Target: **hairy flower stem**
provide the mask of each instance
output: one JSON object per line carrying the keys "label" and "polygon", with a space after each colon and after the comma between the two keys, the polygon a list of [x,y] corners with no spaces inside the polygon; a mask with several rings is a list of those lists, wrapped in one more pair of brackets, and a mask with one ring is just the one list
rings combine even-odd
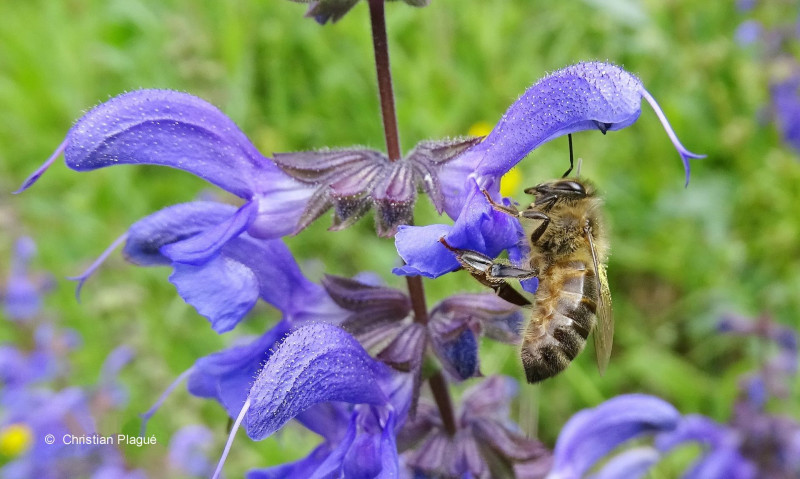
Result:
{"label": "hairy flower stem", "polygon": [[391,161],[398,161],[401,157],[399,137],[390,69],[388,46],[384,8],[384,0],[368,0],[370,15],[375,61],[385,136],[388,156]]}
{"label": "hairy flower stem", "polygon": [[[386,29],[384,0],[368,0],[372,32],[375,61],[382,116],[388,156],[391,161],[398,161],[401,157],[399,135],[391,77]],[[456,427],[452,404],[446,380],[440,370],[429,378],[429,384],[446,430],[451,435],[455,435]],[[419,276],[410,276],[406,278],[416,323],[427,324],[428,320],[427,309],[422,281]]]}

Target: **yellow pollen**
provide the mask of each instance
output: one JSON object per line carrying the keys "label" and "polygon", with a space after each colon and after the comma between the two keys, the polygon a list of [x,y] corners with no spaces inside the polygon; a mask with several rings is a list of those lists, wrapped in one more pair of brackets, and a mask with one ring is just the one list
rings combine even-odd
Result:
{"label": "yellow pollen", "polygon": [[514,195],[520,187],[522,180],[522,175],[517,167],[515,167],[510,170],[501,178],[500,191],[501,196],[506,197],[510,197]]}
{"label": "yellow pollen", "polygon": [[8,457],[14,457],[25,453],[30,447],[32,443],[33,435],[32,431],[29,426],[23,423],[15,423],[7,426],[0,430],[0,455]]}
{"label": "yellow pollen", "polygon": [[492,130],[493,126],[487,122],[483,121],[479,121],[470,126],[468,131],[468,135],[473,136],[487,136]]}

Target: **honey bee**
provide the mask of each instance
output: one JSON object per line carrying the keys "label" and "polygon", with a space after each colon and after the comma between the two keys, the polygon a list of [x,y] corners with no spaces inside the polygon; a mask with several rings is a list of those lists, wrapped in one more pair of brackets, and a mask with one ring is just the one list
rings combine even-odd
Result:
{"label": "honey bee", "polygon": [[609,247],[601,214],[602,201],[591,182],[578,178],[561,178],[526,189],[525,193],[534,195],[534,201],[525,209],[520,211],[515,207],[498,204],[484,191],[493,208],[527,222],[538,222],[529,234],[530,254],[520,268],[490,258],[478,252],[450,247],[444,239],[439,240],[455,254],[461,265],[482,283],[492,287],[503,298],[517,305],[531,304],[507,283],[507,279],[523,280],[538,277],[539,283],[531,309],[531,317],[523,333],[521,357],[528,382],[533,383],[552,377],[564,370],[585,346],[588,336],[593,329],[597,364],[602,375],[610,358],[614,326],[606,268]]}

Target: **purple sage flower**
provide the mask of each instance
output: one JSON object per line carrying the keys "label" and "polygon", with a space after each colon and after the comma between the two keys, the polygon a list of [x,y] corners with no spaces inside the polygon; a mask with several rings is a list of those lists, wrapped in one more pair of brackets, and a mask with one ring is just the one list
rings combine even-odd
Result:
{"label": "purple sage flower", "polygon": [[[24,479],[34,477],[50,478],[55,479],[77,477],[88,477],[99,468],[117,461],[120,455],[114,445],[89,444],[83,445],[64,443],[64,438],[90,436],[96,433],[94,420],[89,411],[87,394],[79,388],[69,388],[55,393],[40,389],[17,395],[11,401],[4,401],[4,413],[0,424],[0,428],[10,424],[21,424],[30,429],[34,441],[31,448],[25,454],[6,464],[0,470],[0,476],[11,479]],[[52,434],[57,440],[52,444],[46,444],[45,439],[46,434]]]}
{"label": "purple sage flower", "polygon": [[593,409],[580,412],[569,421],[560,434],[555,450],[555,464],[548,478],[583,478],[598,460],[627,440],[647,434],[654,435],[654,448],[646,447],[623,452],[614,457],[593,477],[608,478],[623,477],[627,478],[640,477],[649,467],[674,448],[690,443],[700,444],[701,452],[682,477],[702,479],[751,479],[763,477],[788,479],[800,477],[800,424],[793,418],[768,414],[765,406],[769,397],[788,398],[785,385],[793,380],[797,370],[797,337],[793,330],[777,324],[764,314],[756,321],[730,314],[722,318],[718,326],[720,331],[732,334],[755,336],[776,343],[780,353],[767,362],[759,374],[745,376],[740,384],[741,390],[733,409],[733,415],[728,424],[722,424],[702,415],[692,414],[681,417],[670,405],[657,398],[641,395],[630,395],[614,398]]}
{"label": "purple sage flower", "polygon": [[[310,281],[303,275],[291,254],[281,240],[257,240],[245,234],[229,243],[213,261],[222,262],[225,267],[233,265],[233,277],[218,273],[219,269],[173,264],[176,273],[170,278],[186,301],[194,306],[211,320],[213,325],[222,312],[230,311],[235,306],[234,325],[248,312],[259,295],[279,309],[283,316],[277,324],[258,337],[241,338],[231,347],[200,358],[173,382],[150,410],[143,414],[142,430],[166,398],[182,380],[188,378],[187,388],[190,393],[198,397],[217,400],[232,418],[236,417],[246,400],[254,379],[274,352],[276,346],[294,329],[306,323],[320,322],[341,323],[347,316],[348,312],[336,304],[323,287]],[[163,245],[147,243],[146,238],[159,238],[168,242],[173,233],[169,227],[157,232],[145,228],[140,236],[134,224],[125,251],[128,257],[139,264],[145,265],[168,261],[160,252]],[[236,286],[236,275],[252,278],[255,284],[243,307],[236,306],[221,293],[218,298],[202,291],[226,291]],[[202,204],[193,203],[167,208],[193,212],[209,211],[228,206],[215,203]],[[174,279],[180,268],[186,268],[191,275],[185,283]],[[166,224],[156,218],[159,212],[141,221],[157,226]],[[196,283],[200,294],[193,295],[191,289],[183,289]],[[195,222],[181,219],[178,223],[184,225]]]}
{"label": "purple sage flower", "polygon": [[182,428],[175,433],[170,440],[169,449],[169,462],[172,469],[179,474],[191,477],[209,477],[213,470],[213,465],[210,461],[208,456],[213,437],[212,431],[202,425],[190,425]]}
{"label": "purple sage flower", "polygon": [[800,70],[783,80],[775,82],[771,85],[770,89],[772,105],[778,127],[785,141],[795,150],[800,151]]}
{"label": "purple sage flower", "polygon": [[133,349],[127,346],[119,346],[112,351],[106,358],[101,368],[98,381],[93,392],[93,398],[96,406],[101,409],[111,408],[116,409],[122,408],[127,404],[128,398],[128,391],[120,381],[118,376],[121,370],[133,360],[135,355]]}
{"label": "purple sage flower", "polygon": [[748,20],[741,23],[737,28],[734,34],[734,37],[737,43],[742,46],[747,46],[756,43],[761,37],[763,30],[761,23],[755,20]]}
{"label": "purple sage flower", "polygon": [[119,164],[151,164],[172,167],[192,173],[245,200],[242,206],[224,218],[204,236],[191,245],[194,249],[182,253],[200,255],[202,247],[211,247],[216,242],[225,242],[245,231],[258,238],[276,238],[293,232],[312,190],[285,175],[274,163],[260,153],[232,121],[214,106],[189,94],[166,90],[140,90],[120,95],[90,110],[71,128],[62,144],[44,164],[26,180],[18,192],[30,188],[63,151],[67,166],[77,171],[88,171]]}
{"label": "purple sage flower", "polygon": [[31,238],[24,237],[17,240],[11,262],[11,267],[2,297],[3,308],[8,318],[17,321],[29,320],[37,315],[41,308],[41,295],[46,288],[45,282],[30,275],[28,267],[30,261],[35,254],[36,250],[35,244]]}
{"label": "purple sage flower", "polygon": [[[276,468],[251,472],[249,478],[283,477],[348,476],[357,470],[366,477],[396,477],[399,466],[395,439],[396,431],[404,423],[411,397],[409,381],[383,364],[372,359],[354,338],[338,327],[322,323],[314,323],[297,329],[286,338],[272,355],[259,373],[239,414],[215,476],[219,474],[236,429],[243,420],[250,439],[260,440],[269,436],[302,413],[309,414],[300,420],[327,439],[304,460]],[[317,422],[312,419],[327,415],[327,421]],[[314,411],[318,404],[327,409]],[[336,413],[330,415],[331,406]]]}
{"label": "purple sage flower", "polygon": [[675,447],[687,442],[697,442],[704,446],[705,451],[701,456],[690,468],[684,477],[691,478],[707,478],[714,479],[718,478],[747,479],[758,477],[754,465],[739,453],[741,439],[736,431],[703,416],[695,415],[689,415],[681,419],[675,429],[656,438],[656,445],[660,451],[666,452]]}
{"label": "purple sage flower", "polygon": [[[220,231],[220,221],[235,214],[236,208],[222,203],[197,201],[167,207],[136,222],[120,240],[126,240],[123,253],[130,262],[142,266],[170,265],[174,270],[169,279],[176,287],[180,296],[211,322],[213,329],[219,333],[230,331],[242,320],[260,298],[275,306],[289,320],[322,319],[335,314],[337,309],[322,287],[305,278],[287,247],[280,239],[267,240],[254,237],[245,232],[230,230]],[[93,272],[110,251],[106,251],[86,272],[77,278],[81,285]]]}
{"label": "purple sage flower", "polygon": [[479,142],[480,138],[469,137],[435,141],[422,141],[409,153],[396,161],[390,161],[386,155],[378,151],[358,148],[275,154],[273,159],[289,176],[316,189],[297,226],[297,230],[303,229],[325,212],[333,207],[334,219],[331,231],[349,227],[370,209],[375,208],[376,227],[379,236],[390,237],[395,235],[399,226],[411,224],[418,189],[426,192],[439,213],[444,210],[445,200],[441,188],[441,172],[444,166],[464,151]]}
{"label": "purple sage flower", "polygon": [[568,479],[584,477],[594,465],[598,461],[620,445],[635,438],[673,430],[679,422],[680,415],[676,409],[664,401],[655,397],[638,394],[630,394],[613,398],[595,408],[582,411],[573,416],[562,429],[555,447],[553,467],[548,478]]}
{"label": "purple sage flower", "polygon": [[438,173],[446,213],[455,220],[455,225],[401,226],[395,240],[398,252],[407,264],[393,271],[398,275],[422,275],[433,278],[457,269],[459,265],[454,256],[438,240],[444,236],[452,247],[473,250],[494,258],[508,248],[513,263],[521,236],[521,227],[516,219],[492,209],[481,191],[486,190],[491,197],[502,203],[508,201],[499,199],[499,179],[534,149],[544,143],[560,136],[585,130],[599,130],[603,133],[624,128],[635,122],[641,113],[640,105],[643,98],[652,106],[683,161],[687,185],[689,180],[689,159],[704,157],[689,151],[681,144],[655,100],[634,75],[613,64],[598,62],[587,62],[570,66],[546,76],[527,90],[507,111],[489,135],[480,143],[442,165]]}

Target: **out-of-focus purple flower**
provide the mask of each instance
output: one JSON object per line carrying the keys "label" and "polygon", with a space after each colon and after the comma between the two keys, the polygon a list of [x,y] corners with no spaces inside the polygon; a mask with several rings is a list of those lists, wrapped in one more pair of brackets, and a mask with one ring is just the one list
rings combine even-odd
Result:
{"label": "out-of-focus purple flower", "polygon": [[[90,477],[98,468],[118,462],[119,453],[114,445],[90,444],[81,445],[70,443],[72,437],[89,437],[96,433],[94,421],[89,411],[87,394],[77,388],[69,388],[54,394],[44,390],[32,391],[17,395],[10,401],[4,401],[5,412],[0,427],[9,424],[23,424],[30,429],[34,441],[28,452],[0,468],[0,476],[10,479],[24,479],[34,477],[51,478]],[[56,441],[52,444],[47,444],[44,437],[51,433]]]}
{"label": "out-of-focus purple flower", "polygon": [[[719,331],[731,334],[753,336],[775,343],[779,348],[779,354],[774,358],[767,359],[758,373],[745,376],[740,382],[740,395],[733,407],[733,416],[726,425],[700,415],[688,415],[676,420],[676,411],[659,399],[647,396],[622,396],[608,401],[594,410],[583,411],[572,418],[562,431],[555,449],[556,463],[551,474],[552,478],[582,477],[599,458],[607,454],[626,438],[636,436],[636,420],[630,422],[626,414],[647,418],[642,408],[649,403],[653,412],[663,410],[660,414],[670,419],[655,427],[651,425],[641,428],[643,432],[655,432],[655,447],[661,455],[688,443],[697,443],[702,446],[702,452],[682,477],[702,479],[753,479],[757,477],[788,479],[800,477],[800,425],[795,419],[767,414],[765,406],[770,397],[787,398],[786,384],[793,381],[797,366],[797,337],[794,331],[773,321],[767,314],[755,320],[728,314],[717,323]],[[632,455],[629,459],[618,456],[610,461],[596,477],[636,477],[659,458]],[[615,473],[617,466],[633,468],[624,473]],[[619,412],[610,405],[615,403],[624,410]],[[631,424],[614,425],[617,419]],[[581,444],[579,449],[568,444]]]}
{"label": "out-of-focus purple flower", "polygon": [[536,147],[552,139],[579,131],[596,129],[604,133],[629,126],[639,118],[642,98],[652,106],[683,161],[687,184],[689,179],[689,159],[704,157],[689,151],[681,144],[655,100],[636,77],[616,65],[599,62],[587,62],[570,66],[546,76],[527,90],[507,111],[492,131],[483,141],[457,157],[441,165],[438,174],[445,203],[444,209],[455,222],[453,226],[437,225],[421,227],[402,227],[396,237],[396,247],[407,266],[395,269],[396,274],[436,277],[456,269],[458,264],[449,252],[438,241],[443,235],[454,248],[473,250],[494,258],[502,250],[515,247],[520,241],[518,221],[491,208],[481,190],[485,190],[499,203],[499,179]]}
{"label": "out-of-focus purple flower", "polygon": [[120,464],[103,466],[96,470],[91,477],[93,479],[147,479],[146,473],[142,470],[131,470]]}
{"label": "out-of-focus purple flower", "polygon": [[734,407],[734,414],[730,422],[730,427],[737,431],[742,440],[738,449],[739,453],[755,466],[758,472],[757,477],[794,478],[800,476],[800,423],[791,418],[766,413],[762,407],[747,400],[738,400]]}
{"label": "out-of-focus purple flower", "polygon": [[592,409],[582,411],[572,417],[562,429],[555,447],[553,467],[548,477],[552,479],[582,478],[597,461],[622,444],[632,439],[675,429],[681,416],[675,408],[663,400],[650,396],[638,394],[631,394],[615,397]]}
{"label": "out-of-focus purple flower", "polygon": [[517,392],[517,383],[510,378],[495,376],[487,379],[465,391],[457,416],[457,430],[454,436],[445,430],[436,408],[425,402],[421,403],[416,418],[408,422],[398,437],[398,445],[404,451],[403,458],[406,467],[417,477],[433,478],[444,477],[462,477],[483,478],[500,477],[543,478],[551,466],[552,458],[549,451],[539,442],[527,438],[509,418],[510,401]]}
{"label": "out-of-focus purple flower", "polygon": [[34,332],[35,347],[30,356],[32,365],[40,371],[43,378],[49,378],[62,377],[69,373],[69,363],[65,360],[68,354],[81,346],[82,340],[78,332],[68,328],[58,328],[48,323],[42,323]]}
{"label": "out-of-focus purple flower", "polygon": [[121,346],[114,349],[106,358],[102,366],[97,384],[94,390],[94,399],[100,409],[109,408],[121,408],[127,403],[128,397],[128,391],[120,382],[118,376],[122,368],[131,362],[135,355],[133,349],[128,346]]}
{"label": "out-of-focus purple flower", "polygon": [[28,354],[22,352],[16,347],[4,344],[0,346],[0,386],[0,400],[4,400],[8,393],[24,386],[31,382],[35,382],[46,376],[47,368],[38,366],[36,361]]}
{"label": "out-of-focus purple flower", "polygon": [[597,474],[590,476],[590,479],[637,479],[644,476],[654,464],[660,460],[660,455],[655,449],[648,447],[638,447],[621,453],[608,461]]}
{"label": "out-of-focus purple flower", "polygon": [[768,315],[764,314],[755,319],[751,319],[736,315],[727,315],[721,318],[717,325],[718,331],[730,334],[757,337],[770,342],[778,347],[778,353],[770,357],[764,363],[758,375],[747,378],[742,382],[746,398],[757,407],[763,406],[769,396],[784,397],[788,395],[787,385],[797,373],[799,357],[797,333],[792,329],[776,322]]}
{"label": "out-of-focus purple flower", "polygon": [[[797,373],[798,363],[797,332],[776,322],[768,315],[764,314],[755,319],[732,315],[724,316],[717,327],[722,331],[731,334],[756,337],[774,344],[778,349],[777,353],[765,358],[759,370],[740,379],[740,394],[734,406],[733,416],[729,422],[729,428],[734,431],[740,439],[737,452],[757,468],[758,477],[793,478],[800,476],[800,424],[796,419],[768,414],[765,407],[770,399],[785,399],[789,397],[790,387]],[[731,457],[732,453],[716,453],[720,458]]]}
{"label": "out-of-focus purple flower", "polygon": [[[306,17],[315,19],[319,24],[324,25],[329,21],[335,23],[345,15],[351,8],[357,4],[359,0],[290,0],[297,3],[308,3],[309,7],[305,15]],[[429,4],[430,0],[403,0],[403,2],[409,5],[419,7],[425,6]]]}
{"label": "out-of-focus purple flower", "polygon": [[68,353],[77,347],[80,343],[80,338],[75,331],[68,329],[59,329],[45,322],[34,331],[34,346],[32,350],[24,350],[9,344],[0,345],[0,386],[0,398],[18,389],[49,380],[62,377],[69,371],[68,363],[65,359]]}
{"label": "out-of-focus purple flower", "polygon": [[695,415],[688,415],[682,419],[674,430],[663,434],[656,438],[656,445],[661,452],[666,452],[675,447],[691,441],[700,443],[705,449],[701,456],[691,467],[684,477],[695,478],[721,478],[748,479],[758,477],[756,469],[739,451],[742,439],[736,431],[703,416]]}
{"label": "out-of-focus purple flower", "polygon": [[244,230],[258,238],[276,238],[293,232],[313,190],[287,176],[268,158],[261,155],[234,123],[214,106],[189,94],[166,90],[139,90],[120,95],[93,108],[74,125],[52,157],[26,180],[18,192],[29,188],[63,152],[68,166],[78,171],[88,171],[118,164],[150,164],[166,166],[190,172],[247,201],[235,214],[222,219],[215,229],[209,231],[204,243],[225,242]]}
{"label": "out-of-focus purple flower", "polygon": [[752,45],[758,41],[762,34],[763,28],[760,22],[753,20],[748,20],[741,23],[737,28],[734,34],[734,38],[739,45],[744,46]]}
{"label": "out-of-focus purple flower", "polygon": [[[300,477],[297,472],[302,470],[306,477],[313,477],[312,471],[322,477],[345,475],[350,478],[353,472],[359,471],[367,477],[396,477],[398,468],[395,429],[404,422],[411,395],[405,381],[387,367],[371,358],[354,338],[338,327],[321,322],[300,327],[287,337],[265,364],[252,387],[234,428],[243,420],[249,436],[255,440],[264,439],[285,425],[289,420],[320,404],[332,402],[343,402],[355,405],[348,422],[334,420],[326,422],[332,430],[319,430],[321,423],[313,426],[326,437],[335,437],[338,443],[327,441],[303,460],[274,469],[252,472],[250,477]],[[230,446],[230,439],[217,474]],[[334,417],[346,417],[341,412]]]}
{"label": "out-of-focus purple flower", "polygon": [[45,286],[41,280],[37,280],[31,276],[27,266],[37,250],[32,238],[24,237],[17,240],[14,254],[11,261],[11,267],[2,299],[4,311],[10,319],[17,321],[29,320],[37,315],[41,308],[41,294]]}
{"label": "out-of-focus purple flower", "polygon": [[800,73],[796,72],[784,80],[773,83],[770,88],[773,109],[779,129],[785,141],[796,150],[800,152]]}
{"label": "out-of-focus purple flower", "polygon": [[747,12],[753,9],[757,5],[757,0],[737,0],[736,5],[737,9],[741,12]]}
{"label": "out-of-focus purple flower", "polygon": [[189,425],[178,430],[171,438],[169,446],[169,465],[178,475],[194,477],[208,477],[213,471],[213,466],[208,456],[213,437],[212,431],[202,425]]}

